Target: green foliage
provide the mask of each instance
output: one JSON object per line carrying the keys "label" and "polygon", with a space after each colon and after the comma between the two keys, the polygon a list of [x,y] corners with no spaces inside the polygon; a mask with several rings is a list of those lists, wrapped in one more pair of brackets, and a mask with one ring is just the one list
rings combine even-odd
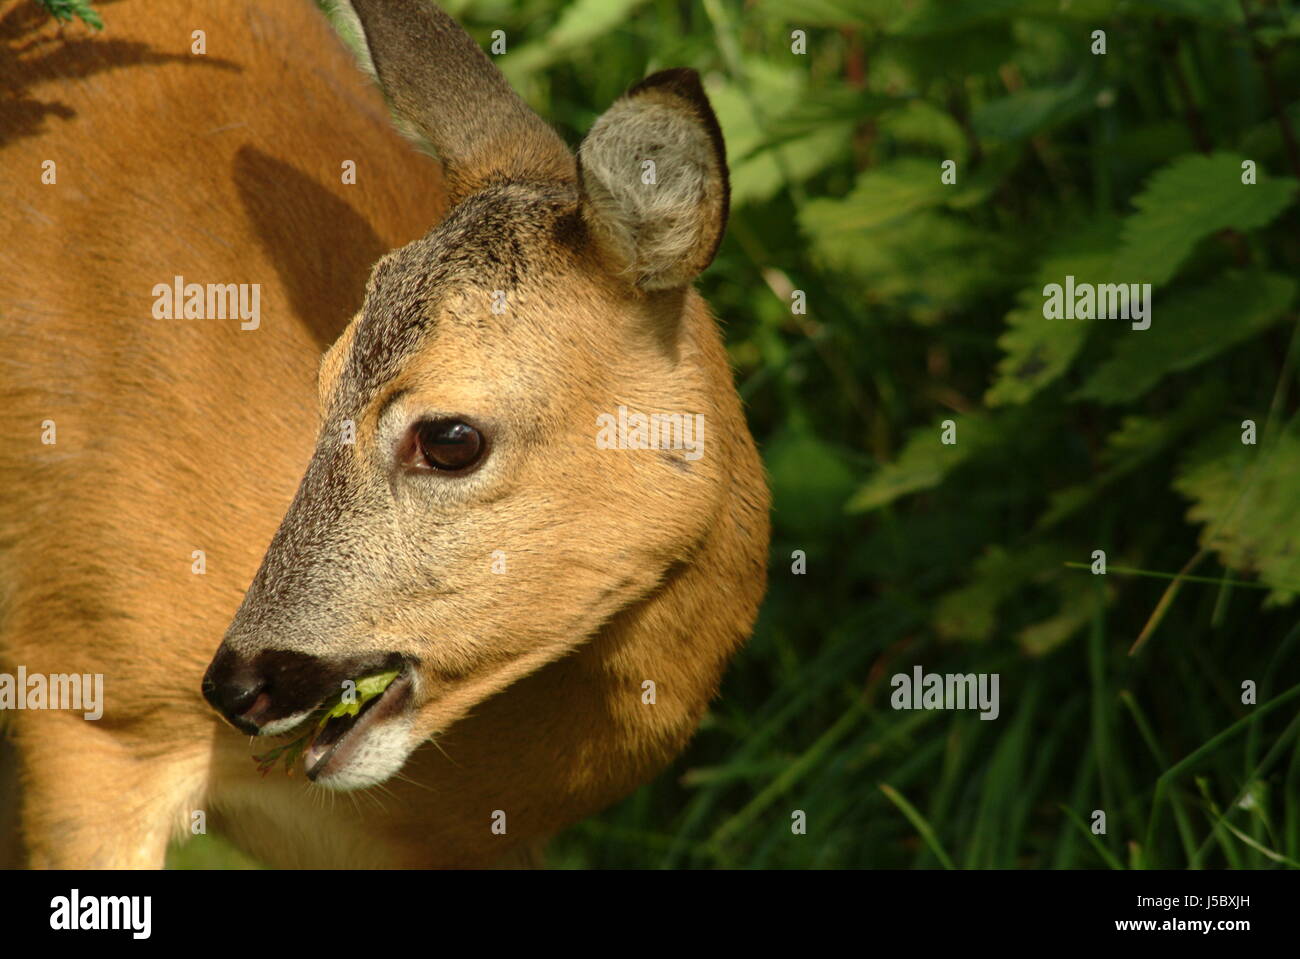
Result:
{"label": "green foliage", "polygon": [[1158,305],[1160,324],[1123,336],[1110,359],[1101,364],[1078,392],[1078,397],[1112,404],[1128,402],[1141,397],[1167,374],[1190,369],[1242,341],[1255,337],[1280,319],[1295,301],[1297,282],[1273,273],[1227,271],[1210,281],[1183,290]]}
{"label": "green foliage", "polygon": [[501,60],[501,66],[507,77],[517,82],[563,58],[569,57],[615,28],[646,0],[578,0],[566,7],[544,39],[527,43]]}
{"label": "green foliage", "polygon": [[1017,92],[981,105],[974,113],[971,124],[979,137],[994,141],[1004,140],[1019,141],[1073,119],[1089,109],[1095,96],[1084,80],[1085,75],[1081,74],[1067,84]]}
{"label": "green foliage", "polygon": [[1264,226],[1296,199],[1296,181],[1284,178],[1265,180],[1250,186],[1241,182],[1243,158],[1234,154],[1218,153],[1211,156],[1187,155],[1176,160],[1152,177],[1146,189],[1133,200],[1138,212],[1127,220],[1117,266],[1128,272],[1141,275],[1145,281],[1161,286],[1171,278],[1199,240],[1225,229],[1249,230]]}
{"label": "green foliage", "polygon": [[346,716],[355,716],[359,714],[361,707],[384,692],[399,675],[399,669],[363,678],[356,683],[355,695],[346,701],[341,696],[340,701],[327,710],[319,721],[318,726],[323,727],[330,719]]}
{"label": "green foliage", "polygon": [[1300,434],[1289,428],[1267,445],[1243,444],[1241,429],[1232,425],[1206,438],[1188,456],[1175,481],[1175,488],[1194,502],[1188,518],[1205,524],[1201,539],[1203,545],[1220,553],[1225,568],[1235,573],[1256,572],[1272,588],[1274,601],[1290,601],[1300,594],[1300,511]]}
{"label": "green foliage", "polygon": [[855,473],[844,461],[840,453],[807,429],[785,429],[773,435],[765,448],[765,457],[773,498],[774,512],[796,516],[801,526],[828,532],[842,521],[843,505],[855,486]]}
{"label": "green foliage", "polygon": [[898,497],[937,486],[955,468],[997,437],[997,429],[986,416],[968,416],[950,420],[954,442],[944,442],[942,422],[914,432],[895,460],[880,467],[849,503],[848,510],[855,512],[872,510],[893,502]]}
{"label": "green foliage", "polygon": [[710,76],[706,87],[720,124],[726,129],[730,154],[732,203],[737,206],[768,200],[790,181],[801,181],[819,172],[847,147],[858,105],[840,98],[806,101],[807,76],[800,70],[775,67],[762,61],[745,62],[745,85]]}
{"label": "green foliage", "polygon": [[946,190],[936,175],[935,163],[918,159],[904,158],[882,167],[862,174],[857,180],[854,190],[845,199],[816,199],[808,202],[801,213],[801,227],[820,242],[829,245],[842,243],[851,236],[856,236],[944,202]]}
{"label": "green foliage", "polygon": [[1233,0],[1134,0],[1134,7],[1153,13],[1189,17],[1222,24],[1241,23],[1241,6]]}
{"label": "green foliage", "polygon": [[75,17],[94,29],[99,30],[103,29],[103,23],[101,18],[91,5],[91,0],[36,0],[52,17],[61,22],[69,22]]}
{"label": "green foliage", "polygon": [[997,626],[999,606],[1018,591],[1028,579],[1040,574],[1059,572],[1062,558],[1057,549],[1045,544],[1024,550],[1010,551],[997,545],[974,562],[971,579],[966,585],[943,596],[936,609],[935,628],[939,635],[946,638],[984,641],[992,636]]}
{"label": "green foliage", "polygon": [[[729,236],[700,286],[719,314],[776,496],[769,594],[755,636],[735,664],[695,744],[669,775],[558,840],[555,865],[890,866],[1269,866],[1300,853],[1300,805],[1279,797],[1300,792],[1300,767],[1284,714],[1240,705],[1239,678],[1255,678],[1273,699],[1300,684],[1290,586],[1300,587],[1295,367],[1287,343],[1295,329],[1300,242],[1296,167],[1279,113],[1300,130],[1300,44],[1288,32],[1294,5],[1252,5],[1252,36],[1272,49],[1267,78],[1236,0],[837,0],[679,5],[651,1],[580,56],[558,58],[530,86],[533,105],[576,138],[605,104],[611,76],[626,85],[650,70],[680,64],[701,70],[727,138],[734,188]],[[922,663],[927,670],[999,672],[1006,701],[1000,720],[890,709],[888,677]],[[1127,319],[1045,319],[1044,286],[1073,282],[1152,284],[1151,327],[1135,331]],[[1234,805],[1235,796],[1262,783],[1267,820]],[[1095,807],[1109,810],[1111,835],[1092,836],[1085,819]],[[545,34],[528,26],[541,4],[524,4],[516,18],[531,44]],[[808,813],[809,835],[791,836],[791,810]],[[1094,549],[1106,550],[1110,574],[1088,573]],[[1260,445],[1241,444],[1244,419],[1259,423]],[[807,55],[791,53],[792,30],[806,31]],[[804,291],[808,314],[791,313],[791,290]],[[1095,29],[1107,31],[1107,54],[1091,54]],[[944,444],[942,421],[955,421],[957,443]],[[1199,576],[1168,589],[1189,562]],[[1244,160],[1254,161],[1257,183],[1242,182]]]}
{"label": "green foliage", "polygon": [[1064,374],[1082,348],[1092,328],[1086,322],[1067,320],[1044,322],[1044,286],[1073,275],[1078,283],[1100,283],[1107,279],[1113,256],[1108,240],[1115,232],[1109,220],[1093,225],[1093,246],[1087,251],[1049,257],[1044,260],[1033,283],[1016,294],[1017,307],[1006,315],[1006,330],[997,341],[1004,354],[997,367],[997,378],[984,397],[989,406],[1026,403],[1041,389]]}

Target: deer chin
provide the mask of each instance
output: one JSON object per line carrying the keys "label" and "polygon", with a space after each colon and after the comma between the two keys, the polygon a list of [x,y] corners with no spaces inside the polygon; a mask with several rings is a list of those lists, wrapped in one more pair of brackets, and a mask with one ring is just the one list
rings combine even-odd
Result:
{"label": "deer chin", "polygon": [[408,667],[377,697],[364,704],[357,715],[331,718],[302,755],[306,777],[320,787],[340,791],[359,789],[383,782],[398,772],[417,743],[412,734],[412,677]]}

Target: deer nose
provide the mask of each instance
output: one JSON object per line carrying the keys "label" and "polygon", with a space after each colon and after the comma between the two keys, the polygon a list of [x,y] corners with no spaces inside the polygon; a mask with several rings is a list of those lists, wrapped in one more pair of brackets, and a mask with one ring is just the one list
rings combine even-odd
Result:
{"label": "deer nose", "polygon": [[202,692],[206,700],[239,730],[254,735],[258,733],[271,705],[267,691],[268,682],[252,662],[244,660],[223,644],[205,674],[202,684]]}

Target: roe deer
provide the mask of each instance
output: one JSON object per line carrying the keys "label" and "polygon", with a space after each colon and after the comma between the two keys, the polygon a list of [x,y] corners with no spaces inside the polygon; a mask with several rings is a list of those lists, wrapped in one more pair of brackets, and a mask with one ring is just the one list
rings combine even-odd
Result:
{"label": "roe deer", "polygon": [[[442,171],[393,131],[383,100],[311,4],[202,0],[105,4],[103,36],[57,32],[33,2],[0,7],[4,81],[15,96],[0,103],[0,160],[12,197],[0,207],[0,617],[0,673],[103,675],[103,719],[64,709],[6,709],[16,765],[19,860],[35,866],[162,866],[169,839],[189,835],[197,811],[251,855],[273,866],[495,865],[531,861],[547,836],[627,795],[683,749],[753,621],[765,587],[769,497],[716,322],[690,283],[712,260],[726,224],[728,192],[723,138],[695,73],[673,69],[648,76],[608,109],[573,153],[521,100],[468,35],[429,2],[354,0],[378,82],[401,120],[435,149]],[[639,435],[622,450],[599,441],[599,423],[623,414],[703,417],[695,455]],[[260,775],[252,756],[311,732],[297,773]],[[387,677],[341,716],[321,710],[378,673]],[[322,789],[370,789],[360,801],[324,802]],[[252,312],[233,307],[237,284],[255,290]],[[210,317],[213,286],[233,304]]]}

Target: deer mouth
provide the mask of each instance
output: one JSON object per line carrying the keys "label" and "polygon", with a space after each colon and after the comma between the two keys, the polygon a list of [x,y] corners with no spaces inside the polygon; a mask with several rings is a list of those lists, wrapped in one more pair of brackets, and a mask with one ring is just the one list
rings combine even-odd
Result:
{"label": "deer mouth", "polygon": [[411,701],[412,681],[409,668],[404,668],[380,693],[362,703],[354,714],[347,713],[326,718],[303,753],[304,770],[308,779],[314,782],[344,768],[372,730],[401,713]]}
{"label": "deer mouth", "polygon": [[369,736],[382,725],[403,713],[410,704],[413,690],[411,665],[403,661],[398,669],[365,677],[358,681],[350,696],[336,695],[316,707],[289,728],[278,730],[277,734],[296,737],[291,741],[255,758],[263,775],[282,762],[290,772],[300,759],[307,778],[313,782],[327,780],[347,768]]}

